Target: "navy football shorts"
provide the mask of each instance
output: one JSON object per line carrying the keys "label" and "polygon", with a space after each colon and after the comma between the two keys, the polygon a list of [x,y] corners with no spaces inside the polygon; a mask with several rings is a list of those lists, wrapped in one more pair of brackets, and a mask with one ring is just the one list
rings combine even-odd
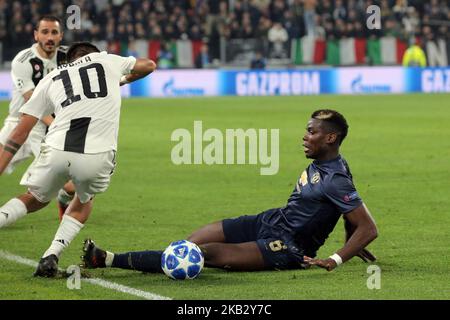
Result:
{"label": "navy football shorts", "polygon": [[230,219],[224,219],[222,222],[226,243],[239,243],[255,241],[257,244],[263,256],[265,264],[267,269],[276,269],[280,270],[287,269],[300,269],[301,267],[299,261],[293,256],[289,252],[280,239],[274,237],[264,229],[261,221],[263,213],[256,215],[246,215]]}

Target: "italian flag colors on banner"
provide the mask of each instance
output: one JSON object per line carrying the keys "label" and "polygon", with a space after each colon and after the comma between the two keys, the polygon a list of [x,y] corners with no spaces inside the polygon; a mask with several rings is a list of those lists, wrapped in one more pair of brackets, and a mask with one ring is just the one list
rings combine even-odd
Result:
{"label": "italian flag colors on banner", "polygon": [[[137,40],[131,43],[133,44],[122,42],[110,43],[110,51],[126,56],[133,52],[138,57],[146,57],[156,61],[158,60],[158,55],[162,45],[161,41],[157,40]],[[177,41],[167,42],[167,49],[173,53],[174,57],[174,67],[189,68],[193,68],[195,65],[195,58],[200,51],[201,51],[202,41],[178,40]]]}
{"label": "italian flag colors on banner", "polygon": [[367,54],[370,64],[377,65],[401,64],[403,56],[407,48],[407,43],[399,39],[392,37],[383,37],[378,40],[368,40],[367,47]]}
{"label": "italian flag colors on banner", "polygon": [[291,45],[291,55],[293,63],[297,65],[304,64],[320,64],[324,63],[325,59],[325,52],[326,44],[325,40],[306,36],[299,39],[293,39]]}
{"label": "italian flag colors on banner", "polygon": [[201,47],[203,42],[199,41],[181,40],[177,40],[175,48],[176,48],[175,56],[176,58],[176,63],[178,67],[192,68],[195,64],[195,58],[200,52]]}
{"label": "italian flag colors on banner", "polygon": [[291,45],[291,58],[294,64],[298,65],[305,64],[318,64],[325,63],[329,65],[355,65],[368,63],[372,65],[386,65],[401,64],[403,55],[407,47],[406,43],[393,37],[384,37],[379,39],[369,40],[361,38],[346,38],[338,40],[330,40],[326,41],[317,39],[310,37],[304,37],[300,39],[293,39]]}

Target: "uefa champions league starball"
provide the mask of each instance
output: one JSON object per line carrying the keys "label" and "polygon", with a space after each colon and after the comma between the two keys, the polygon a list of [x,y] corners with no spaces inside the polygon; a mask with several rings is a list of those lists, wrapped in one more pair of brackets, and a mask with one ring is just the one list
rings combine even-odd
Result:
{"label": "uefa champions league starball", "polygon": [[202,270],[204,265],[204,257],[199,247],[195,244],[186,240],[180,240],[171,243],[165,250],[162,255],[161,264],[162,269],[167,276],[173,279],[179,280],[192,279],[196,278]]}

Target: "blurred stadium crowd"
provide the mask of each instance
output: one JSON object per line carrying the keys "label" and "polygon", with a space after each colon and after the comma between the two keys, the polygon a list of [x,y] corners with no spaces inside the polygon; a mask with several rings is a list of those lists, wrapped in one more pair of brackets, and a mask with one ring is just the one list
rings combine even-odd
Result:
{"label": "blurred stadium crowd", "polygon": [[[65,29],[64,43],[68,44],[74,41],[86,41],[131,43],[138,40],[160,41],[158,56],[164,55],[169,43],[179,40],[188,40],[205,44],[208,62],[223,60],[223,43],[237,39],[245,39],[237,44],[241,44],[248,40],[263,40],[270,44],[271,52],[275,51],[279,53],[271,58],[288,58],[292,40],[308,36],[327,41],[344,39],[349,37],[356,38],[374,39],[389,36],[407,41],[413,37],[423,42],[442,38],[448,42],[449,35],[448,30],[450,18],[449,2],[445,0],[420,1],[416,0],[238,0],[85,0],[74,1],[56,0],[43,1],[20,0],[12,1],[0,0],[0,40],[2,44],[2,61],[10,61],[18,51],[33,44],[32,32],[37,19],[44,14],[51,14],[63,18],[68,16],[65,8],[74,4],[81,8],[81,28],[77,30]],[[367,17],[366,8],[374,4],[381,8],[382,29],[369,30],[366,26]],[[257,50],[267,57],[269,50]]]}

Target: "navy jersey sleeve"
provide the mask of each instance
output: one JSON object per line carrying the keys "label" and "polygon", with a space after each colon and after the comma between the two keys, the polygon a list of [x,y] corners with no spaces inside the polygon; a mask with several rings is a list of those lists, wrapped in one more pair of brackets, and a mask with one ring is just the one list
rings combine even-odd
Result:
{"label": "navy jersey sleeve", "polygon": [[363,203],[357,192],[351,178],[345,175],[341,174],[334,174],[331,179],[326,185],[325,190],[325,196],[335,205],[339,212],[344,214],[349,212],[359,207]]}

